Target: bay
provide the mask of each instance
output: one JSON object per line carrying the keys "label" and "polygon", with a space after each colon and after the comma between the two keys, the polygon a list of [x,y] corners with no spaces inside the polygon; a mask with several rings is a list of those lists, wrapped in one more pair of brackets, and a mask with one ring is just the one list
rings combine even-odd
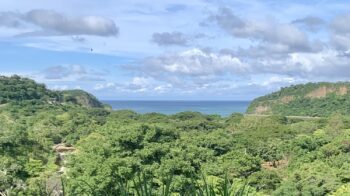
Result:
{"label": "bay", "polygon": [[102,102],[111,106],[115,110],[132,110],[142,114],[155,112],[170,115],[168,114],[173,114],[186,111],[190,111],[199,112],[205,114],[215,114],[223,116],[228,116],[231,114],[236,112],[241,113],[245,113],[250,101],[132,101],[110,100],[106,100]]}

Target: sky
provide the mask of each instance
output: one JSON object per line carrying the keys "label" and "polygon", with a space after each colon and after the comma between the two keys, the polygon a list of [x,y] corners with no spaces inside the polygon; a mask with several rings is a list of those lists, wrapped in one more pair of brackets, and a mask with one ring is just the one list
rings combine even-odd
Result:
{"label": "sky", "polygon": [[103,100],[250,100],[283,87],[302,83],[324,81],[346,81],[350,79],[350,1],[346,0],[202,0],[142,0],[88,0],[28,0],[24,1],[0,0],[0,75],[9,76],[15,74],[31,78],[55,90],[83,89]]}

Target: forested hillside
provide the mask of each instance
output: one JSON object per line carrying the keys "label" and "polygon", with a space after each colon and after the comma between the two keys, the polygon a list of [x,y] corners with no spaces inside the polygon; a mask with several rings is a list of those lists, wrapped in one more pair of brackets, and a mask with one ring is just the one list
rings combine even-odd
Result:
{"label": "forested hillside", "polygon": [[11,77],[0,76],[0,104],[10,103],[14,103],[18,102],[32,104],[69,104],[78,105],[86,107],[103,107],[103,104],[97,100],[94,96],[86,92],[79,90],[55,91],[50,90],[45,87],[45,85],[36,83],[35,81],[27,78],[23,78],[15,75]]}
{"label": "forested hillside", "polygon": [[38,84],[34,81],[26,78],[22,78],[18,76],[7,77],[1,76],[0,79],[0,101],[2,104],[4,103],[20,101],[30,101],[32,100],[49,102],[50,100],[55,101],[60,101],[60,96],[58,92],[51,91],[47,89],[44,85]]}
{"label": "forested hillside", "polygon": [[96,97],[84,91],[80,90],[66,90],[61,92],[61,96],[63,97],[63,101],[67,103],[71,103],[73,104],[82,106],[87,107],[104,107],[102,103],[99,101],[98,101]]}
{"label": "forested hillside", "polygon": [[254,114],[268,114],[296,116],[328,116],[336,112],[346,115],[350,115],[350,82],[329,83],[323,82],[321,83],[311,83],[298,85],[294,85],[289,87],[281,88],[281,90],[258,98],[253,101],[248,108],[247,113]]}
{"label": "forested hillside", "polygon": [[[338,113],[322,118],[304,120],[279,116],[246,116],[237,113],[225,118],[215,115],[205,115],[194,112],[184,112],[173,115],[166,115],[154,113],[140,115],[132,111],[111,111],[102,107],[86,107],[79,101],[74,101],[63,92],[51,91],[33,81],[15,76],[10,78],[2,77],[1,88],[1,96],[4,101],[0,108],[0,193],[4,195],[52,195],[57,193],[70,195],[218,195],[350,195],[350,117]],[[27,104],[28,101],[39,100],[37,104]]]}

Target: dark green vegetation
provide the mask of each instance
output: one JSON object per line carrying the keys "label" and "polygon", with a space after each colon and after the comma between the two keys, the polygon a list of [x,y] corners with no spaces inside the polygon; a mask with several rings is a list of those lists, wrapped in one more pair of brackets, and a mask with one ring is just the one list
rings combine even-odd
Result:
{"label": "dark green vegetation", "polygon": [[90,94],[84,91],[80,90],[64,90],[66,91],[62,91],[61,95],[62,95],[64,101],[70,103],[81,106],[88,107],[104,107],[102,103],[97,100],[97,98]]}
{"label": "dark green vegetation", "polygon": [[[4,100],[0,108],[0,193],[7,195],[49,195],[61,190],[67,195],[167,195],[171,194],[188,195],[344,195],[350,194],[350,117],[334,114],[326,118],[304,120],[288,118],[281,116],[244,116],[240,114],[234,114],[226,118],[214,115],[205,115],[193,112],[185,112],[170,116],[154,113],[141,115],[131,111],[112,111],[99,107],[82,107],[81,103],[61,95],[66,92],[52,92],[30,80],[15,77],[1,79],[1,96]],[[28,86],[36,90],[28,90]]]}
{"label": "dark green vegetation", "polygon": [[279,91],[258,98],[253,101],[249,107],[247,112],[253,114],[271,114],[289,116],[328,116],[336,112],[346,115],[350,115],[350,83],[346,82],[330,83],[323,82],[321,83],[310,83],[283,88]]}
{"label": "dark green vegetation", "polygon": [[97,100],[94,96],[86,92],[79,90],[56,91],[48,90],[43,84],[39,84],[32,80],[26,78],[22,78],[15,75],[16,76],[8,77],[0,76],[0,104],[12,103],[15,104],[40,104],[61,105],[66,104],[77,105],[85,107],[94,107],[99,108],[104,107],[102,103]]}

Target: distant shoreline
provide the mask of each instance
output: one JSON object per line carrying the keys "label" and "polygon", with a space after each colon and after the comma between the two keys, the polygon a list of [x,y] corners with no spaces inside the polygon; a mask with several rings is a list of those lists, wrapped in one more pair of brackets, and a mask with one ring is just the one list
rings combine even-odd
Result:
{"label": "distant shoreline", "polygon": [[251,101],[228,101],[200,100],[196,101],[192,100],[155,100],[101,100],[102,102],[111,106],[113,110],[131,110],[141,114],[150,113],[159,113],[169,115],[187,111],[198,112],[204,114],[213,115],[228,116],[234,113],[245,113]]}
{"label": "distant shoreline", "polygon": [[136,101],[145,102],[178,102],[176,101],[181,102],[250,102],[253,100],[120,100],[104,99],[100,99],[101,102],[117,101],[121,101],[121,102],[125,101],[126,102],[133,101],[138,102]]}

